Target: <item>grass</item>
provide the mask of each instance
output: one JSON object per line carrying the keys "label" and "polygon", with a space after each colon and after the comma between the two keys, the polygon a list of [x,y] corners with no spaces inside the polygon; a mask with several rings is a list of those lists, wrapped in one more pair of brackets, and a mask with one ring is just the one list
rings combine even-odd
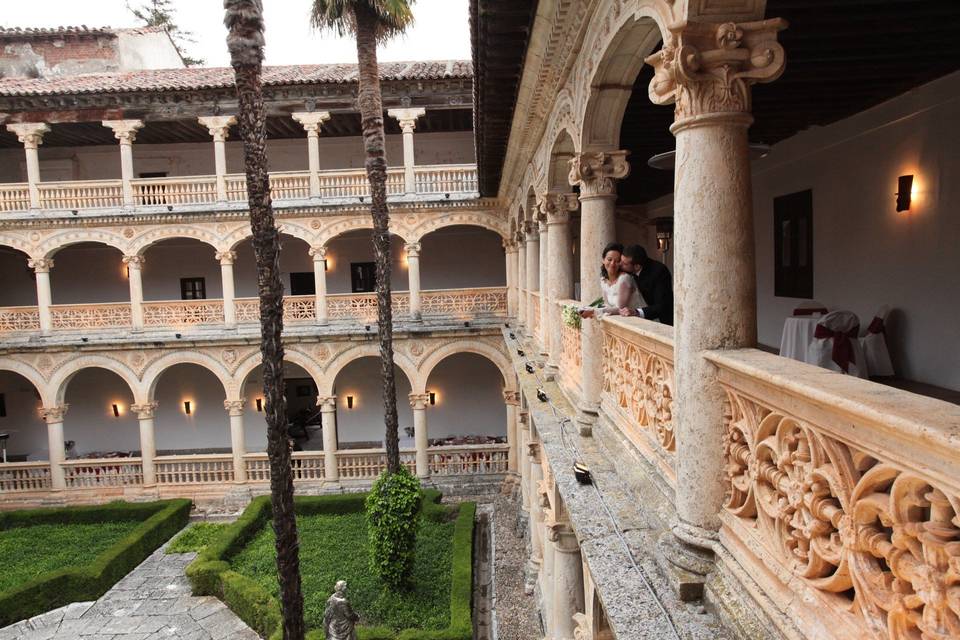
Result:
{"label": "grass", "polygon": [[87,564],[107,549],[141,525],[141,521],[120,521],[102,523],[42,524],[12,528],[0,532],[0,579],[0,592],[22,585],[48,572],[73,567],[79,567]]}
{"label": "grass", "polygon": [[166,554],[196,552],[201,552],[206,545],[223,531],[229,525],[209,522],[196,522],[178,535],[166,548]]}
{"label": "grass", "polygon": [[[451,557],[454,523],[448,520],[439,522],[423,519],[418,535],[412,589],[400,592],[392,592],[382,585],[370,569],[365,517],[362,512],[342,515],[315,515],[298,517],[302,583],[305,600],[305,617],[308,628],[321,628],[325,604],[337,580],[343,579],[348,582],[348,594],[362,626],[384,626],[392,628],[442,629],[450,623]],[[265,526],[230,563],[233,570],[252,579],[278,598],[273,527]]]}

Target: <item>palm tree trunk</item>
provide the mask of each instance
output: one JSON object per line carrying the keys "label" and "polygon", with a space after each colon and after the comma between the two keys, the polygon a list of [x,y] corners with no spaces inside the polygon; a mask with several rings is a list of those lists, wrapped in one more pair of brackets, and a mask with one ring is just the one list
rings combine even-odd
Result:
{"label": "palm tree trunk", "polygon": [[244,152],[245,169],[253,245],[257,268],[261,326],[261,346],[269,460],[271,475],[272,521],[276,539],[276,557],[283,622],[283,639],[288,640],[304,640],[303,604],[299,566],[298,541],[293,498],[294,493],[287,428],[283,373],[283,349],[281,338],[283,323],[283,289],[279,267],[280,241],[274,220],[269,188],[265,122],[261,75],[263,36],[262,6],[259,0],[225,0],[226,22],[229,29],[228,42],[239,100],[239,123]]}
{"label": "palm tree trunk", "polygon": [[362,132],[366,156],[365,165],[370,186],[374,252],[376,265],[376,288],[378,319],[378,335],[381,359],[385,413],[385,443],[388,473],[397,473],[400,469],[395,373],[393,359],[391,291],[391,275],[389,217],[386,193],[386,167],[383,114],[376,49],[376,17],[362,7],[355,7],[359,86],[358,101],[362,122]]}

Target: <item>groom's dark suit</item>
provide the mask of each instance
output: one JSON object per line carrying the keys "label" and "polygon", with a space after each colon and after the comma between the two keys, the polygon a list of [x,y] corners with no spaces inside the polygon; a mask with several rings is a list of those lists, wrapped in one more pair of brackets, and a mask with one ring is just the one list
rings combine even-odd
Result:
{"label": "groom's dark suit", "polygon": [[667,267],[662,262],[647,258],[644,263],[640,272],[634,275],[637,286],[647,306],[642,308],[643,315],[646,319],[657,320],[664,324],[673,325],[673,302],[672,277]]}

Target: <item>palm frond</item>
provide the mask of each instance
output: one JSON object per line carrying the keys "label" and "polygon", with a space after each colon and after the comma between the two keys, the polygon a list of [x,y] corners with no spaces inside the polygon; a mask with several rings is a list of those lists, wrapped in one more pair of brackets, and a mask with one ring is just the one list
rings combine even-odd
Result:
{"label": "palm frond", "polygon": [[321,30],[330,30],[341,36],[356,35],[356,12],[361,11],[373,16],[377,24],[377,39],[381,42],[401,33],[414,22],[411,8],[416,0],[314,0],[311,10],[311,24]]}

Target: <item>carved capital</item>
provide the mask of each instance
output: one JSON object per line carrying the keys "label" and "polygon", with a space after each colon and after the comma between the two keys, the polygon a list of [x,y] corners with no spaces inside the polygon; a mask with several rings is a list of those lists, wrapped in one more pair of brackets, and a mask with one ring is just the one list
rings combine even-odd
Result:
{"label": "carved capital", "polygon": [[223,404],[225,409],[230,416],[241,416],[244,412],[244,400],[224,400]]}
{"label": "carved capital", "polygon": [[416,242],[414,243],[406,243],[405,248],[406,254],[408,258],[418,258],[420,255],[421,247],[421,243]]}
{"label": "carved capital", "polygon": [[574,193],[548,192],[545,196],[541,204],[541,212],[546,219],[547,224],[564,224],[569,223],[570,213],[578,208],[579,204],[578,195]]}
{"label": "carved capital", "polygon": [[42,142],[43,135],[50,130],[49,126],[44,123],[14,123],[6,125],[7,130],[15,134],[20,142],[28,149],[36,149]]}
{"label": "carved capital", "polygon": [[392,109],[388,110],[388,116],[397,119],[403,133],[413,133],[417,118],[425,114],[425,108],[404,108],[400,109]]}
{"label": "carved capital", "polygon": [[227,251],[219,251],[215,253],[215,259],[222,265],[230,265],[234,264],[236,257],[236,252],[229,250]]}
{"label": "carved capital", "polygon": [[547,523],[547,536],[550,541],[554,543],[557,551],[568,553],[573,553],[579,551],[579,545],[575,534],[569,522],[557,522],[556,520]]}
{"label": "carved capital", "polygon": [[314,245],[309,248],[308,253],[314,260],[315,262],[324,260],[326,256],[327,248],[325,245]]}
{"label": "carved capital", "polygon": [[318,135],[322,124],[330,119],[330,113],[325,111],[320,112],[296,112],[291,114],[292,118],[303,126],[308,135]]}
{"label": "carved capital", "polygon": [[527,445],[528,450],[527,453],[532,462],[539,464],[540,460],[540,446],[538,442],[528,442]]}
{"label": "carved capital", "polygon": [[570,185],[580,185],[581,198],[599,196],[611,196],[615,194],[615,185],[614,180],[626,177],[629,173],[630,168],[626,158],[630,151],[621,150],[609,152],[586,152],[575,155],[570,161],[571,168],[569,176]]}
{"label": "carved capital", "polygon": [[506,253],[511,253],[517,251],[517,242],[512,238],[503,238],[502,241],[502,245]]}
{"label": "carved capital", "polygon": [[69,404],[65,403],[64,404],[55,406],[41,408],[40,413],[41,417],[49,424],[63,422],[64,417],[69,407]]}
{"label": "carved capital", "polygon": [[158,407],[158,402],[147,402],[149,403],[137,404],[130,404],[130,411],[136,414],[139,420],[154,419],[156,411]]}
{"label": "carved capital", "polygon": [[317,406],[321,408],[321,410],[327,412],[336,410],[336,400],[337,398],[334,394],[329,396],[318,396],[317,401]]}
{"label": "carved capital", "polygon": [[518,391],[512,390],[504,390],[503,395],[505,403],[509,405],[519,405],[520,395]]}
{"label": "carved capital", "polygon": [[54,258],[38,258],[36,259],[29,259],[27,263],[29,268],[33,269],[37,273],[47,273],[54,268]]}
{"label": "carved capital", "polygon": [[145,257],[141,255],[124,255],[122,258],[122,262],[130,268],[135,269],[141,269],[145,261]]}
{"label": "carved capital", "polygon": [[528,240],[534,242],[538,242],[539,228],[538,222],[534,221],[526,221],[524,224],[524,232]]}
{"label": "carved capital", "polygon": [[141,120],[131,119],[124,120],[104,120],[100,124],[113,130],[115,137],[119,140],[121,144],[132,144],[135,140],[137,131],[145,125]]}
{"label": "carved capital", "polygon": [[422,394],[418,394],[413,393],[409,394],[410,407],[416,410],[422,410],[426,408],[429,402],[429,394],[426,393]]}
{"label": "carved capital", "polygon": [[205,126],[215,142],[223,142],[227,139],[229,132],[229,127],[236,123],[236,116],[214,116],[198,117],[198,122],[203,126]]}
{"label": "carved capital", "polygon": [[675,103],[675,122],[673,132],[691,119],[706,115],[725,114],[749,115],[751,110],[751,85],[758,82],[771,82],[781,75],[785,67],[785,54],[776,37],[788,24],[780,18],[740,23],[679,23],[671,28],[672,35],[661,50],[645,59],[655,70],[648,92],[651,101],[657,104]]}

